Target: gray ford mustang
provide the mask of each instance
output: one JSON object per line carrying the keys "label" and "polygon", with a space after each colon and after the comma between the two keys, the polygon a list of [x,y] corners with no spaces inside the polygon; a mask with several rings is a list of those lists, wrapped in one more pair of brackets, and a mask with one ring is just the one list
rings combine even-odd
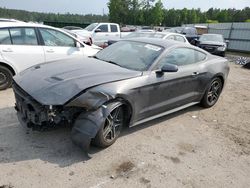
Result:
{"label": "gray ford mustang", "polygon": [[222,90],[229,72],[228,61],[221,57],[214,56],[199,48],[181,43],[158,39],[140,38],[120,41],[101,51],[93,58],[72,59],[44,64],[37,65],[26,70],[19,75],[14,77],[13,89],[16,97],[16,108],[18,116],[20,122],[32,128],[41,130],[52,127],[64,124],[68,124],[72,125],[72,130],[71,134],[73,142],[87,150],[91,142],[100,147],[107,147],[115,142],[121,131],[122,127],[127,126],[134,126],[199,103],[205,107],[211,107],[217,102]]}

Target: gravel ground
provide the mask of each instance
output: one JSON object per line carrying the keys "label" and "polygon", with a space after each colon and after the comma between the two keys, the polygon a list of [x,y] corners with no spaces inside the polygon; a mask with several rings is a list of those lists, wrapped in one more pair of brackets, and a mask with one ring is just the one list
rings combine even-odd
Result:
{"label": "gravel ground", "polygon": [[103,150],[91,146],[92,159],[87,159],[82,151],[72,144],[70,138],[70,131],[67,127],[47,132],[34,132],[20,126],[17,120],[14,109],[14,97],[11,89],[0,92],[0,188],[58,187],[71,188],[87,187],[94,188],[129,187],[163,188],[170,187],[237,187],[246,188],[250,187],[250,101],[250,71],[237,65],[231,64],[231,70],[227,84],[217,105],[209,109],[205,109],[195,106],[173,114],[130,129],[125,129],[122,135],[115,144],[108,148]]}

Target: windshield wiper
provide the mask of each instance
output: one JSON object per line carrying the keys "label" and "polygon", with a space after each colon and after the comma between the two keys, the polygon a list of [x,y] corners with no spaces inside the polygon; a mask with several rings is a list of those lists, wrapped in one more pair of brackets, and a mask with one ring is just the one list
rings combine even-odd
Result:
{"label": "windshield wiper", "polygon": [[105,60],[101,59],[96,56],[91,56],[94,58],[108,63],[116,65],[122,67],[121,65],[117,63],[110,60]]}
{"label": "windshield wiper", "polygon": [[102,60],[108,63],[116,65],[122,67],[121,65],[117,63],[112,61],[107,61],[109,60],[105,61],[107,60]]}
{"label": "windshield wiper", "polygon": [[94,56],[90,56],[93,58],[100,60],[95,54]]}

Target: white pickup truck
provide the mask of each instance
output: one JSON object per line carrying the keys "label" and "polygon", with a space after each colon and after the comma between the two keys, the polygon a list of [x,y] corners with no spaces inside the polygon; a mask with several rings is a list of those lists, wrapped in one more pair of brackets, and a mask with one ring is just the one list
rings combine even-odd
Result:
{"label": "white pickup truck", "polygon": [[[78,33],[79,35],[83,35],[90,34],[94,44],[98,46],[104,46],[105,43],[110,40],[119,40],[120,38],[130,33],[131,32],[123,32],[121,33],[119,24],[114,23],[92,23],[84,29],[83,30],[79,30]],[[121,35],[122,33],[122,36]]]}

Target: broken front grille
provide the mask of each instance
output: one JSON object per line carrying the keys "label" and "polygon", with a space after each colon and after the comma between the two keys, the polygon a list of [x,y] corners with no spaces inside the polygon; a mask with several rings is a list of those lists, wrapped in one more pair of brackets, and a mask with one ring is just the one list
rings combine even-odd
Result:
{"label": "broken front grille", "polygon": [[21,116],[22,120],[27,123],[30,122],[32,123],[41,125],[43,121],[46,121],[47,119],[47,112],[46,108],[35,100],[29,95],[20,87],[15,83],[13,83],[13,88],[16,100],[16,105],[15,107],[17,111],[19,116]]}

